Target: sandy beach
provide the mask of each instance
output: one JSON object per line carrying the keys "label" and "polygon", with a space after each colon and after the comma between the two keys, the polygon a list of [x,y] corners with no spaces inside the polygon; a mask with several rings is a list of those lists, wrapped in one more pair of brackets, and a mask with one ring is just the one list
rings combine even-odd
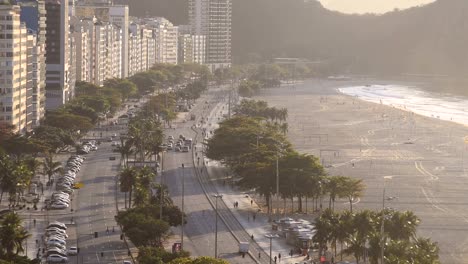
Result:
{"label": "sandy beach", "polygon": [[[338,93],[335,88],[356,85],[366,85],[369,81],[348,81],[308,80],[301,84],[266,90],[254,99],[266,100],[270,105],[288,108],[289,139],[298,151],[319,156],[330,175],[346,175],[364,179],[367,188],[364,196],[354,206],[354,210],[367,209],[381,210],[384,176],[391,176],[391,180],[386,180],[386,196],[395,198],[385,205],[400,210],[410,210],[416,213],[422,220],[417,233],[438,242],[440,247],[440,256],[442,263],[468,263],[468,175],[466,171],[468,151],[463,139],[468,134],[468,130],[465,126],[418,115],[384,105],[366,102]],[[336,204],[341,208],[349,208],[344,199]],[[372,85],[380,82],[372,81]]]}

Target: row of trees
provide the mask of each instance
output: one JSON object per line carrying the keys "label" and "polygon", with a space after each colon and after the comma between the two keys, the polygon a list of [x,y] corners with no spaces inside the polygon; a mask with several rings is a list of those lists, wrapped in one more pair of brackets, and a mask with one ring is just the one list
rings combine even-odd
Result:
{"label": "row of trees", "polygon": [[[355,213],[347,210],[337,213],[327,209],[315,220],[315,229],[316,233],[313,239],[319,246],[319,257],[322,254],[324,249],[329,245],[334,253],[335,259],[337,256],[337,244],[339,244],[341,261],[344,254],[354,256],[358,264],[361,260],[368,261],[372,264],[378,264],[381,257],[382,245],[385,245],[384,250],[385,263],[400,263],[433,264],[439,263],[438,253],[439,249],[436,243],[430,241],[430,239],[422,238],[416,236],[417,227],[420,223],[420,219],[410,211],[400,212],[388,209],[378,212],[366,210]],[[382,221],[384,221],[384,229],[382,229]]]}
{"label": "row of trees", "polygon": [[[136,117],[130,119],[127,136],[121,136],[121,145],[117,149],[120,153],[124,165],[119,175],[120,189],[126,195],[125,199],[127,210],[119,212],[116,219],[128,237],[139,249],[138,262],[143,264],[166,263],[183,263],[192,264],[225,263],[227,262],[206,258],[189,259],[189,252],[183,251],[174,253],[166,252],[162,245],[169,234],[170,228],[181,225],[182,213],[178,207],[174,205],[167,191],[167,187],[153,182],[156,171],[146,167],[138,168],[130,166],[129,157],[133,156],[135,161],[143,162],[149,158],[159,159],[160,147],[163,141],[162,122],[168,124],[176,118],[177,102],[181,100],[196,100],[207,87],[210,75],[205,66],[185,65],[171,66],[158,64],[153,67],[151,71],[134,75],[131,79],[137,86],[140,93],[158,93],[151,96]],[[175,89],[164,89],[164,93],[160,91],[162,87],[171,87]]]}
{"label": "row of trees", "polygon": [[314,207],[318,207],[318,203],[328,194],[333,202],[337,198],[348,198],[352,210],[353,201],[360,196],[364,190],[364,186],[361,180],[348,177],[332,177],[327,175],[317,158],[312,155],[301,154],[294,150],[286,138],[287,126],[286,120],[287,116],[287,110],[268,106],[266,102],[258,101],[248,101],[244,100],[234,110],[235,116],[222,122],[207,143],[207,157],[221,162],[233,171],[239,178],[239,184],[246,189],[253,189],[259,194],[265,197],[270,213],[271,209],[271,196],[276,193],[276,182],[277,172],[279,176],[279,194],[283,199],[286,206],[286,199],[291,199],[294,211],[294,198],[298,201],[298,211],[303,212],[303,199],[312,198]]}

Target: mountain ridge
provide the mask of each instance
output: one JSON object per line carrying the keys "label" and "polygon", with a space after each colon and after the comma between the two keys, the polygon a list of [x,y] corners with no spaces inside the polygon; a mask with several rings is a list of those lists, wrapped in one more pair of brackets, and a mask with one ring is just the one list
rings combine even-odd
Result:
{"label": "mountain ridge", "polygon": [[[398,10],[379,15],[367,14],[362,15],[346,14],[326,9],[318,2],[314,0],[233,0],[233,61],[240,63],[270,59],[274,57],[304,57],[309,59],[326,61],[329,67],[335,71],[362,74],[400,74],[404,73],[463,76],[468,70],[468,1],[460,0],[439,0],[429,4],[402,10]],[[140,16],[149,15],[165,16],[176,24],[187,24],[186,0],[131,0],[130,5],[131,14]]]}

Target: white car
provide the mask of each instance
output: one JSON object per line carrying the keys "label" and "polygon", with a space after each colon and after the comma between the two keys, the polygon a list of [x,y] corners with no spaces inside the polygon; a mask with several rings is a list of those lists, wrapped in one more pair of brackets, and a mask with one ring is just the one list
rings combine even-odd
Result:
{"label": "white car", "polygon": [[61,250],[66,250],[66,245],[62,244],[58,242],[52,241],[48,242],[47,241],[46,246],[49,248],[53,248],[51,247],[57,248]]}
{"label": "white car", "polygon": [[49,227],[55,227],[53,226],[63,229],[67,229],[67,228],[66,224],[58,221],[53,221],[49,223],[48,226]]}
{"label": "white car", "polygon": [[49,237],[47,240],[48,244],[50,242],[56,242],[61,244],[64,245],[66,244],[66,241],[64,239],[60,239],[56,237]]}
{"label": "white car", "polygon": [[114,140],[111,144],[111,146],[117,146],[117,142],[115,141]]}
{"label": "white car", "polygon": [[67,254],[73,256],[78,254],[78,248],[76,247],[70,247],[67,253],[69,253]]}
{"label": "white car", "polygon": [[52,254],[47,257],[47,261],[51,263],[66,263],[68,262],[68,258],[57,254]]}
{"label": "white car", "polygon": [[67,237],[68,239],[68,235],[65,233],[61,233],[53,231],[49,231],[45,233],[46,237],[51,238],[56,238],[64,240],[66,240]]}
{"label": "white car", "polygon": [[93,151],[97,151],[98,150],[97,146],[92,146],[90,150]]}
{"label": "white car", "polygon": [[52,203],[51,206],[52,209],[65,209],[69,207],[69,205],[64,203],[58,202],[56,203]]}

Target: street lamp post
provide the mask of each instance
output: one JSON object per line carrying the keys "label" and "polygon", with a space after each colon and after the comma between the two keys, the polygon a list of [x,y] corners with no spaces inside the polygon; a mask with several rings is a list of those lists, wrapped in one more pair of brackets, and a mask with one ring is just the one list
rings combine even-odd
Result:
{"label": "street lamp post", "polygon": [[265,237],[269,238],[270,242],[270,252],[269,254],[270,264],[272,264],[272,240],[273,238],[277,238],[280,237],[276,234],[266,234]]}
{"label": "street lamp post", "polygon": [[382,213],[381,232],[381,264],[384,264],[384,252],[385,244],[384,225],[386,216],[385,211],[385,202],[386,198],[385,195],[386,191],[385,184],[386,180],[391,180],[393,176],[384,176],[383,190],[382,203]]}
{"label": "street lamp post", "polygon": [[215,222],[215,258],[218,258],[218,253],[217,255],[218,249],[217,251],[218,241],[218,198],[221,198],[221,200],[223,196],[219,194],[215,195],[212,196],[215,198],[215,215],[216,213]]}
{"label": "street lamp post", "polygon": [[184,164],[182,164],[182,199],[181,212],[182,210],[181,218],[182,222],[181,223],[181,250],[183,250],[184,234],[184,195],[185,189],[184,178]]}
{"label": "street lamp post", "polygon": [[164,151],[162,151],[161,154],[161,173],[160,190],[160,218],[162,221],[163,209],[163,182],[164,160],[163,161],[164,155]]}
{"label": "street lamp post", "polygon": [[279,154],[278,152],[276,159],[276,199],[277,211],[276,209],[277,219],[275,220],[279,221],[279,215],[280,217],[279,210],[280,207],[279,202]]}

